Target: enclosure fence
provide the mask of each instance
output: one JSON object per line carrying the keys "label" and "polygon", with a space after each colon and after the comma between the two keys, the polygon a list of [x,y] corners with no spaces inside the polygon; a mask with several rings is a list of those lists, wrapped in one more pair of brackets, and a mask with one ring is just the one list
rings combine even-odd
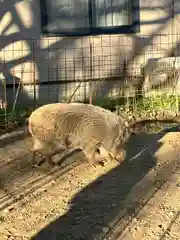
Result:
{"label": "enclosure fence", "polygon": [[[107,35],[91,37],[65,38],[56,38],[28,39],[12,40],[8,45],[4,38],[0,38],[1,47],[0,56],[0,81],[1,119],[2,124],[17,115],[23,115],[22,112],[32,110],[41,105],[54,102],[84,101],[102,105],[112,100],[119,104],[126,104],[126,108],[133,104],[133,109],[137,110],[138,98],[147,103],[147,98],[151,98],[151,103],[153,102],[152,97],[159,100],[153,103],[153,107],[160,103],[162,109],[167,104],[169,108],[179,112],[179,67],[180,69],[179,46],[180,34],[158,34],[152,37],[144,35],[139,36],[123,35]],[[165,96],[172,96],[164,104]]]}

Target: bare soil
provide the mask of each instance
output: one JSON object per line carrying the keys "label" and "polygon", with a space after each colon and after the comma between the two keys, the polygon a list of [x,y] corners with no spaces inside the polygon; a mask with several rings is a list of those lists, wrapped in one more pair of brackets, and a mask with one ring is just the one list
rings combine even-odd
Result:
{"label": "bare soil", "polygon": [[0,240],[4,240],[8,239],[12,240],[29,239],[36,240],[40,239],[45,240],[64,240],[68,239],[83,240],[98,240],[102,239],[111,240],[119,239],[128,240],[156,240],[169,239],[171,240],[180,239],[180,156],[179,152],[180,146],[180,133],[173,131],[167,132],[133,135],[126,147],[127,158],[120,165],[116,162],[108,162],[104,167],[100,166],[94,167],[87,164],[84,158],[83,154],[77,153],[68,159],[59,167],[51,168],[46,164],[39,168],[32,168],[31,163],[31,139],[29,138],[7,136],[5,139],[0,138]]}

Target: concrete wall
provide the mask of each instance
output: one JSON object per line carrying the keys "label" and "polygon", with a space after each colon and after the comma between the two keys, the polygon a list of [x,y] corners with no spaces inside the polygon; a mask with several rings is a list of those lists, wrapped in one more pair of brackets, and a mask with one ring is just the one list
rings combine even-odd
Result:
{"label": "concrete wall", "polygon": [[[133,89],[134,83],[131,78],[125,78],[120,80],[124,68],[124,61],[127,62],[125,76],[140,76],[140,68],[149,58],[156,57],[165,57],[170,55],[173,48],[173,54],[179,55],[178,43],[180,39],[180,5],[179,0],[174,0],[174,11],[170,0],[153,1],[145,0],[140,0],[140,33],[127,35],[123,34],[119,35],[106,35],[90,37],[58,37],[44,38],[41,36],[40,11],[39,1],[31,0],[18,0],[12,1],[8,0],[0,1],[0,44],[1,48],[0,55],[0,76],[1,82],[0,91],[2,98],[4,93],[3,80],[8,84],[20,81],[25,84],[49,81],[62,81],[64,84],[45,85],[36,85],[34,91],[34,87],[24,85],[21,89],[18,99],[24,102],[33,102],[34,92],[39,102],[43,102],[61,101],[69,97],[76,87],[78,83],[71,83],[65,84],[65,81],[88,79],[101,79],[101,82],[94,82],[93,86],[93,90],[95,94],[103,95],[114,92],[115,93],[119,92],[119,89],[125,82],[127,94],[127,89]],[[89,83],[85,82],[75,96],[82,99],[88,96],[89,92]],[[7,89],[9,102],[15,98],[16,88],[12,89]],[[93,58],[91,60],[90,49],[90,40],[92,40],[93,49],[92,54]],[[110,80],[104,82],[103,79]]]}

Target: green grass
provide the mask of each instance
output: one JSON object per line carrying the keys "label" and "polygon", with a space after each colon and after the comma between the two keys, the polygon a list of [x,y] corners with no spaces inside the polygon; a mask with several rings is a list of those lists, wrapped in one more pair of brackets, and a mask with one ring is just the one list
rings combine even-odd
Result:
{"label": "green grass", "polygon": [[166,111],[164,110],[175,112],[179,112],[180,101],[180,97],[174,96],[169,96],[165,93],[164,95],[152,97],[148,97],[138,98],[140,97],[134,98],[122,98],[112,99],[108,98],[100,99],[95,99],[94,104],[108,109],[110,110],[114,110],[120,108],[124,109],[126,111],[130,111],[136,113],[134,114],[146,111]]}
{"label": "green grass", "polygon": [[180,98],[175,96],[170,96],[164,95],[162,96],[151,97],[140,99],[142,100],[137,101],[136,105],[134,106],[134,110],[139,111],[157,111],[166,110],[176,112],[180,111],[179,110]]}

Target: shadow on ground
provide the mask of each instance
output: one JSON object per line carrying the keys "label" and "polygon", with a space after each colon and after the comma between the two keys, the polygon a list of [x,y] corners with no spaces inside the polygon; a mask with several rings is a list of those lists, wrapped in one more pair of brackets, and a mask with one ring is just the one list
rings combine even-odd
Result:
{"label": "shadow on ground", "polygon": [[24,139],[23,134],[19,134],[14,137],[10,136],[4,139],[0,139],[0,211],[9,206],[25,198],[36,191],[40,189],[51,181],[59,179],[64,176],[67,172],[85,162],[83,153],[77,153],[78,155],[75,159],[72,155],[67,159],[59,166],[53,168],[46,164],[41,167],[32,168],[32,160],[31,147],[32,143],[31,138]]}
{"label": "shadow on ground", "polygon": [[7,145],[13,144],[15,142],[23,140],[27,137],[27,133],[25,131],[25,127],[21,127],[23,128],[19,128],[18,130],[5,134],[1,135],[0,138],[0,148],[4,148]]}
{"label": "shadow on ground", "polygon": [[[132,136],[127,146],[126,145],[127,156],[124,162],[120,165],[99,178],[95,181],[87,186],[74,197],[70,203],[70,208],[68,212],[51,223],[30,239],[33,240],[41,240],[74,239],[98,240],[103,238],[103,236],[107,234],[121,218],[133,216],[140,203],[140,192],[133,193],[135,186],[139,184],[152,168],[156,168],[156,160],[152,155],[161,147],[161,143],[157,142],[166,134],[164,132],[157,134],[141,134],[138,136]],[[143,186],[143,193],[149,190],[147,186]],[[126,203],[128,198],[129,204]]]}

